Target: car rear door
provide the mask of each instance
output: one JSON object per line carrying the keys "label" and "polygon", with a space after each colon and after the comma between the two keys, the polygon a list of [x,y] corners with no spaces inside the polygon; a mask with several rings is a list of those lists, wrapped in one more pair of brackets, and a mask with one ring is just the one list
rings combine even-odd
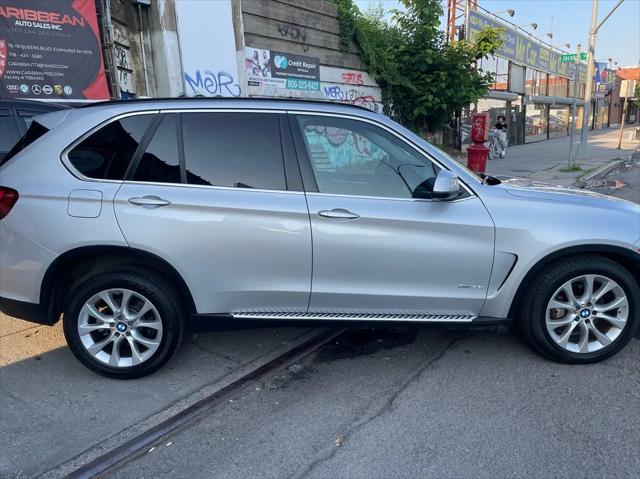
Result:
{"label": "car rear door", "polygon": [[334,313],[447,315],[442,320],[469,320],[479,313],[486,297],[494,253],[494,225],[482,202],[468,189],[455,201],[435,201],[412,198],[412,191],[424,181],[432,182],[440,168],[422,153],[390,131],[369,121],[314,114],[292,116],[291,121],[302,171],[311,220],[313,241],[313,279],[309,313]]}
{"label": "car rear door", "polygon": [[[115,199],[116,214],[124,235],[130,246],[157,254],[174,266],[187,282],[199,313],[215,314],[241,312],[307,311],[311,285],[311,233],[306,202],[288,128],[281,134],[282,114],[261,111],[197,111],[165,112],[143,153],[139,155]],[[295,170],[284,165],[293,161]]]}

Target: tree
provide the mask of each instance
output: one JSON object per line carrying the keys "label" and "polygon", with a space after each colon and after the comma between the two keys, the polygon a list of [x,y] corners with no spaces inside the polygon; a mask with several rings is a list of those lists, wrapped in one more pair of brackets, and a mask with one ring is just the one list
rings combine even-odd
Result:
{"label": "tree", "polygon": [[451,46],[447,43],[443,32],[439,30],[442,9],[440,0],[401,0],[404,10],[392,10],[392,21],[385,20],[382,7],[373,8],[362,14],[351,0],[334,0],[337,4],[343,44],[345,48],[352,42],[356,44],[367,70],[372,74],[382,89],[382,98],[385,105],[385,113],[421,134],[438,129],[452,118],[455,112],[461,110],[485,95],[493,79],[492,74],[483,72],[476,67],[476,62],[486,55],[491,54],[501,45],[500,29],[486,28],[472,41],[462,40]]}

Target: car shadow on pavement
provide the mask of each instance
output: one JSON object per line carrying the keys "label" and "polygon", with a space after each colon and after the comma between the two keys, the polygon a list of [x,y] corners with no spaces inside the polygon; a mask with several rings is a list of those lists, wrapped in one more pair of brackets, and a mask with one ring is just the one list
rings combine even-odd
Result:
{"label": "car shadow on pavement", "polygon": [[65,344],[61,326],[34,326],[2,315],[0,333],[0,405],[1,411],[0,432],[0,477],[17,477],[38,475],[76,456],[89,448],[170,407],[177,402],[226,377],[244,366],[288,349],[297,339],[309,334],[310,328],[247,329],[196,335],[189,339],[165,367],[149,377],[127,381],[105,378],[88,370],[77,361]]}

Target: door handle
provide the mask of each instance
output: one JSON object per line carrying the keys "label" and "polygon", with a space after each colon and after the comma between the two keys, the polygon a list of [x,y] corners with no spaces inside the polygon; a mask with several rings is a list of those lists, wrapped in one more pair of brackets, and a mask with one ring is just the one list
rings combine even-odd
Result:
{"label": "door handle", "polygon": [[156,208],[169,205],[172,203],[167,200],[161,198],[157,196],[144,196],[142,197],[133,197],[128,200],[129,203],[137,206],[141,206],[145,208]]}
{"label": "door handle", "polygon": [[360,215],[357,214],[345,209],[339,208],[335,208],[330,210],[322,210],[318,212],[318,215],[325,218],[334,219],[340,219],[351,220],[360,218]]}

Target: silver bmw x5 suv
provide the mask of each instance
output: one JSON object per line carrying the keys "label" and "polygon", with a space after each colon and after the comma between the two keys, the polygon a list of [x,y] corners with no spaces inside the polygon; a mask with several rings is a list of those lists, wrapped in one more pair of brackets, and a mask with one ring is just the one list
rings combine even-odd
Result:
{"label": "silver bmw x5 suv", "polygon": [[187,331],[213,324],[251,320],[342,321],[484,325],[515,321],[535,350],[554,360],[571,363],[595,362],[613,355],[627,343],[640,326],[640,207],[629,202],[589,193],[549,188],[524,188],[503,184],[490,177],[480,178],[419,137],[385,117],[357,107],[300,101],[184,99],[106,103],[39,116],[0,166],[0,305],[6,314],[51,325],[62,317],[68,346],[85,366],[108,377],[137,378],[157,370],[172,356]]}

